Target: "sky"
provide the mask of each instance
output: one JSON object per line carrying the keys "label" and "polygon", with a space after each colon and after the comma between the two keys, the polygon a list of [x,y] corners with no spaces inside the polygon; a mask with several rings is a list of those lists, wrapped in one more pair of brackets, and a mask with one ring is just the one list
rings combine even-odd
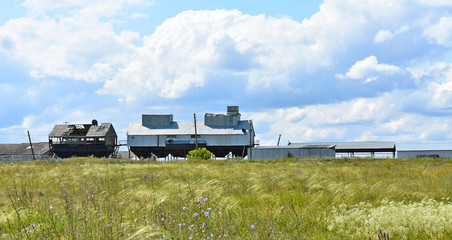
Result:
{"label": "sky", "polygon": [[192,120],[194,112],[201,117],[206,113],[225,113],[228,105],[238,105],[243,119],[252,119],[261,145],[275,145],[281,133],[281,145],[290,142],[358,141],[390,140],[400,142],[452,141],[452,0],[332,0],[230,1],[208,0],[199,1],[165,0],[10,0],[0,2],[0,143],[27,142],[27,130],[35,142],[48,140],[47,136],[56,123],[90,123],[92,119],[113,124],[121,140],[125,140],[130,122],[140,122],[142,113],[172,113],[175,120]]}

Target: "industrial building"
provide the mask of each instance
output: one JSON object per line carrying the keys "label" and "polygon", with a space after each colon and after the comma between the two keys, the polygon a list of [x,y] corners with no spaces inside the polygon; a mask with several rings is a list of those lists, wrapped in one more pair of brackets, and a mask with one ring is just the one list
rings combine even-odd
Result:
{"label": "industrial building", "polygon": [[61,158],[66,158],[76,156],[82,156],[108,157],[117,150],[117,135],[111,123],[102,123],[99,127],[97,121],[93,119],[92,124],[56,124],[48,136],[50,149],[54,154]]}
{"label": "industrial building", "polygon": [[452,158],[452,143],[442,142],[440,143],[401,143],[397,144],[397,157],[400,158]]}
{"label": "industrial building", "polygon": [[247,155],[247,150],[254,145],[255,132],[251,120],[241,120],[241,116],[238,106],[227,106],[227,114],[220,114],[206,113],[203,121],[173,121],[173,114],[142,114],[142,122],[131,123],[130,127],[127,133],[127,144],[130,149],[136,156],[144,158],[157,157],[161,158],[170,155],[176,157],[185,157],[188,152],[198,147],[205,147],[217,157],[223,157],[231,153],[235,156],[243,157]]}
{"label": "industrial building", "polygon": [[252,148],[250,156],[254,159],[277,159],[288,158],[311,157],[329,157],[334,158],[336,154],[335,145],[315,144],[306,144],[304,145],[300,145],[278,146],[261,146]]}

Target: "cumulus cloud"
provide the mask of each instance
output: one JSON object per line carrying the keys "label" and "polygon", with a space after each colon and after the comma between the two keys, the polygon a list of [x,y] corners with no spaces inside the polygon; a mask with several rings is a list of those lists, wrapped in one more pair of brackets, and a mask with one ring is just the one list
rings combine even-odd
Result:
{"label": "cumulus cloud", "polygon": [[365,83],[377,80],[380,74],[389,75],[402,71],[399,67],[392,65],[384,64],[380,64],[375,56],[370,56],[365,59],[357,62],[352,66],[346,74],[337,74],[336,77],[340,79],[346,79],[344,78],[353,79],[365,79]]}
{"label": "cumulus cloud", "polygon": [[407,26],[403,26],[394,32],[394,33],[387,29],[383,29],[377,32],[377,33],[374,38],[373,42],[376,43],[380,43],[392,40],[394,37],[400,34],[409,30],[409,27]]}
{"label": "cumulus cloud", "polygon": [[439,44],[447,46],[452,46],[452,17],[442,17],[438,23],[434,25],[427,27],[424,32],[424,35],[434,40]]}

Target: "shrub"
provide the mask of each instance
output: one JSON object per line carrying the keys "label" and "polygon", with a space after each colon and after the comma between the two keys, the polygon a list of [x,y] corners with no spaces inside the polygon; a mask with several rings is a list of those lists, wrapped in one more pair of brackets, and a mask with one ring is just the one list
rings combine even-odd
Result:
{"label": "shrub", "polygon": [[197,159],[204,160],[208,160],[212,158],[212,153],[208,150],[205,148],[198,148],[200,149],[196,149],[188,152],[190,153],[187,154],[187,159],[190,160]]}

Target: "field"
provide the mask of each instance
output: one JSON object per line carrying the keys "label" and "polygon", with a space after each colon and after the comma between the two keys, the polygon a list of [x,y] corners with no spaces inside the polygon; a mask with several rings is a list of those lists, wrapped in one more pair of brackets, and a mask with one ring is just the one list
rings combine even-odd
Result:
{"label": "field", "polygon": [[0,164],[0,239],[264,239],[377,239],[387,234],[393,239],[452,239],[452,160],[444,159],[292,159],[265,161],[228,160],[179,162],[155,162],[84,158]]}

